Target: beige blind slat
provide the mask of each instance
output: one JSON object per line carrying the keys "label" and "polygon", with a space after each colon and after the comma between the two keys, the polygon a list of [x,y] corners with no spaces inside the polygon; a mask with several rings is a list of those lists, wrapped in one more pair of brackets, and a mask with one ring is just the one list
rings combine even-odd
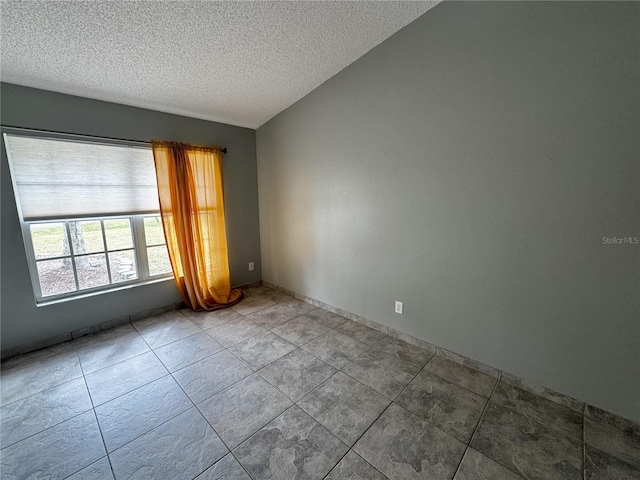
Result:
{"label": "beige blind slat", "polygon": [[5,141],[13,178],[24,220],[32,220],[46,218],[63,218],[83,216],[131,214],[158,211],[159,207],[153,156],[151,149],[113,145],[109,145],[5,134]]}

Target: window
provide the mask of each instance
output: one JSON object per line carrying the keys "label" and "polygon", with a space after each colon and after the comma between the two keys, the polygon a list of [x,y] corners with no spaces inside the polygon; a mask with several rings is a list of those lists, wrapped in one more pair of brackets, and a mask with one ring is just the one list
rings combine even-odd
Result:
{"label": "window", "polygon": [[6,129],[4,136],[21,222],[26,251],[35,295],[38,302],[51,300],[169,277],[172,273],[160,217],[152,152],[149,147],[101,143],[68,138],[34,136]]}

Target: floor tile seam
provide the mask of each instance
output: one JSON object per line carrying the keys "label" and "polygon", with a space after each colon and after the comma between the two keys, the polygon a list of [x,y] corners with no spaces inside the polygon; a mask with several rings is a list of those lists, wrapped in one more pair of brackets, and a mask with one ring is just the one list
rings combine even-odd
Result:
{"label": "floor tile seam", "polygon": [[[420,373],[424,368],[423,366],[423,369],[418,370],[418,371],[407,383],[393,399],[390,400],[393,404],[398,398],[409,386],[415,379]],[[385,396],[385,398],[389,398],[387,397]]]}
{"label": "floor tile seam", "polygon": [[[350,453],[356,455],[364,461],[372,468],[377,472],[385,479],[389,480],[387,476],[382,473],[381,471],[371,464],[357,453],[351,446],[347,451],[323,478],[323,480],[329,477],[331,474],[345,457]],[[377,421],[377,417],[374,422]],[[362,436],[357,439],[359,440]],[[355,441],[354,444],[355,446]]]}
{"label": "floor tile seam", "polygon": [[94,345],[90,344],[89,345],[81,346],[73,345],[74,343],[83,341],[88,342],[91,337],[95,337],[102,334],[109,332],[127,325],[131,326],[133,330],[129,332],[123,334],[122,336],[130,335],[134,334],[142,338],[139,331],[135,328],[131,322],[115,326],[90,334],[75,338],[69,341],[72,347],[78,352],[82,350],[97,346],[109,342],[109,340],[104,340],[96,342]]}
{"label": "floor tile seam", "polygon": [[[154,350],[149,344],[147,340],[138,332],[137,332],[140,337],[148,349],[148,351],[142,352],[125,359],[103,367],[88,373],[85,373],[82,367],[82,363],[78,355],[78,360],[82,371],[85,378],[88,376],[100,371],[131,360],[132,359],[148,353],[153,352],[155,357],[158,358],[155,354]],[[161,361],[161,363],[164,368],[164,364]]]}
{"label": "floor tile seam", "polygon": [[[97,413],[94,406],[93,411],[94,417],[99,431],[105,453],[108,459],[110,468],[111,468],[112,474],[115,479],[115,472],[113,471],[113,467],[111,463],[111,461],[104,436],[100,423],[97,416]],[[90,463],[89,465],[84,465],[86,466],[82,468],[85,468],[91,465]]]}
{"label": "floor tile seam", "polygon": [[586,401],[582,412],[582,463],[583,467],[582,470],[582,474],[583,480],[587,480],[586,456],[586,414],[587,406]]}
{"label": "floor tile seam", "polygon": [[[241,359],[229,351],[228,353],[232,355],[245,366],[251,370],[251,373],[217,391],[213,394],[207,397],[196,403],[188,394],[183,388],[181,384],[178,381],[173,375],[173,374],[192,366],[199,362],[196,362],[175,372],[169,373],[169,374],[189,399],[196,408],[200,404],[208,400],[214,396],[227,390],[244,380],[252,375],[259,373]],[[210,356],[210,357],[223,352],[225,350],[222,350]]]}
{"label": "floor tile seam", "polygon": [[94,410],[93,406],[83,411],[49,426],[31,434],[27,436],[2,447],[0,450],[0,452],[5,450],[21,442],[47,431],[51,429],[59,426],[66,422],[74,419],[89,412]]}
{"label": "floor tile seam", "polygon": [[499,369],[499,375],[495,377],[470,366],[462,363],[457,362],[446,357],[439,355],[436,351],[430,359],[428,363],[432,360],[437,357],[443,359],[456,365],[456,367],[461,367],[464,369],[468,369],[487,377],[488,377],[494,380],[494,387],[498,383],[501,376],[501,372]]}
{"label": "floor tile seam", "polygon": [[[207,417],[204,412],[200,409],[200,405],[206,401],[221,393],[230,388],[225,388],[225,389],[217,393],[205,400],[195,405],[195,406],[203,417],[211,427],[223,443],[230,453],[233,450],[229,445],[222,437],[222,436],[217,430]],[[237,448],[240,444],[247,440],[263,428],[270,423],[295,404],[289,398],[282,394],[285,398],[290,404],[281,412],[274,417],[270,419],[263,425],[244,439],[237,445],[233,448]]]}
{"label": "floor tile seam", "polygon": [[456,476],[461,467],[465,456],[467,452],[471,447],[467,444],[459,461],[457,466],[453,474],[452,479],[455,479]]}
{"label": "floor tile seam", "polygon": [[426,366],[419,372],[419,374],[423,372],[434,376],[441,380],[445,381],[447,383],[473,394],[474,395],[484,399],[485,401],[489,401],[490,397],[485,396],[478,393],[474,391],[460,385],[436,373],[431,371],[425,370]]}
{"label": "floor tile seam", "polygon": [[[154,350],[152,350],[156,357],[162,364],[169,373],[173,373],[177,372],[194,365],[209,358],[226,350],[229,348],[223,346],[223,345],[216,341],[222,348],[212,353],[209,353],[205,356],[172,371],[169,368],[160,358]],[[158,348],[163,348],[162,346]],[[216,339],[211,339],[214,340]]]}
{"label": "floor tile seam", "polygon": [[206,333],[207,330],[226,324],[233,320],[234,319],[227,319],[229,320],[225,320],[213,326],[206,328],[204,328],[198,324],[192,321],[201,331]]}
{"label": "floor tile seam", "polygon": [[[170,418],[163,421],[152,428],[141,434],[135,437],[135,438],[116,448],[110,452],[105,448],[109,457],[115,453],[128,445],[133,442],[150,433],[169,422],[173,420],[177,417],[187,412],[192,409],[197,409],[195,404],[181,412],[175,415]],[[198,412],[200,414],[199,409]]]}
{"label": "floor tile seam", "polygon": [[198,332],[192,333],[170,341],[166,343],[152,347],[149,343],[147,339],[146,340],[142,334],[141,335],[141,336],[150,349],[158,349],[173,344],[177,342],[204,332],[200,327],[194,324],[195,327],[198,328]]}
{"label": "floor tile seam", "polygon": [[[348,373],[341,370],[338,372],[342,373],[350,378],[355,381],[376,393],[384,398],[390,402],[388,403],[393,403],[399,394],[395,397],[391,399],[385,394],[377,390],[371,386],[365,384],[360,380],[357,379]],[[402,393],[406,387],[406,386],[401,390]]]}
{"label": "floor tile seam", "polygon": [[[302,396],[298,401],[297,401],[293,403],[306,413],[311,416],[306,410],[299,405],[297,404],[300,402],[317,390],[326,383],[339,372],[340,372],[340,370],[336,370],[336,372],[335,372],[326,379],[311,390]],[[358,383],[362,383],[360,382],[358,381]],[[366,387],[369,388],[371,387]]]}
{"label": "floor tile seam", "polygon": [[[495,383],[490,396],[486,403],[481,416],[468,443],[467,447],[476,449],[472,445],[473,441],[477,434],[484,419],[487,410],[491,401],[491,397],[496,389],[501,377],[502,373],[500,370],[498,376],[498,381]],[[479,450],[476,450],[481,454],[485,456],[496,463],[502,466],[511,472],[514,473],[520,477],[524,478],[520,472],[516,472],[514,469],[507,465],[504,465],[503,463],[489,455]]]}
{"label": "floor tile seam", "polygon": [[[125,446],[143,436],[149,433],[157,428],[174,419],[178,416],[197,406],[189,399],[191,405],[176,413],[171,415],[171,417],[160,423],[144,431],[125,443],[115,448],[111,451],[109,451],[105,440],[105,450],[108,455]],[[98,419],[98,424],[100,431],[104,441],[104,436],[102,430],[102,426]],[[97,418],[97,411],[96,416]]]}
{"label": "floor tile seam", "polygon": [[109,463],[110,469],[112,473],[113,478],[115,478],[115,473],[114,475],[112,467],[111,465],[109,457],[108,459],[108,454],[105,454],[104,456],[95,461],[64,477],[64,480],[71,478],[74,475],[80,472],[84,469],[100,461],[101,460],[106,458]]}
{"label": "floor tile seam", "polygon": [[[332,437],[336,439],[346,447],[347,447],[347,451],[345,455],[351,450],[351,447],[333,433],[304,410],[296,404],[294,403],[255,432],[244,440],[234,448],[231,452],[238,462],[252,479],[255,478],[250,475],[239,458],[235,455],[234,451],[239,449],[239,448],[250,440],[265,428],[274,422],[293,408],[296,407],[300,410],[323,429]],[[330,471],[335,467],[336,463]]]}
{"label": "floor tile seam", "polygon": [[[509,410],[513,412],[528,418],[547,428],[548,428],[565,437],[576,440],[582,443],[583,439],[578,439],[583,435],[579,434],[577,435],[569,434],[565,431],[560,429],[554,425],[541,420],[540,418],[518,410],[517,408],[506,405],[496,400],[489,396],[489,401],[493,402],[493,403]],[[493,397],[493,391],[492,394]],[[584,419],[583,422],[584,425]]]}
{"label": "floor tile seam", "polygon": [[[167,372],[167,374],[140,385],[128,391],[118,395],[108,400],[97,405],[94,404],[93,409],[97,409],[111,402],[124,396],[132,393],[144,387],[146,387],[155,382],[166,378],[172,375]],[[89,391],[90,397],[92,392]],[[93,397],[91,397],[92,402],[93,404]]]}
{"label": "floor tile seam", "polygon": [[491,398],[500,380],[501,372],[499,372],[498,380],[493,387],[490,395],[486,402],[481,414],[480,418],[473,431],[467,446],[471,446],[475,437],[478,432],[490,403],[491,402]]}
{"label": "floor tile seam", "polygon": [[86,381],[83,374],[63,382],[35,392],[23,397],[18,398],[8,403],[0,405],[0,411],[6,407],[13,405],[13,404],[30,398],[36,395],[42,394],[45,392],[72,382],[81,379],[85,382],[86,387]]}
{"label": "floor tile seam", "polygon": [[[586,456],[586,447],[589,447],[589,449],[595,450],[604,455],[612,457],[618,461],[627,465],[636,470],[640,471],[640,465],[635,465],[624,459],[612,453],[607,452],[595,446],[585,443],[585,458]],[[585,478],[586,476],[586,460],[585,462]]]}
{"label": "floor tile seam", "polygon": [[[211,330],[217,327],[213,327],[210,329],[208,329],[203,332],[205,333],[222,346],[226,350],[247,340],[254,337],[267,332],[259,332],[255,334],[249,336],[231,345],[226,346],[217,339],[211,335],[208,331]],[[264,328],[260,324],[255,324],[258,326]]]}
{"label": "floor tile seam", "polygon": [[107,368],[109,368],[131,360],[145,354],[147,354],[153,351],[149,346],[149,350],[133,355],[132,356],[108,365],[102,367],[98,369],[90,371],[85,373],[83,368],[83,374],[85,377],[101,371]]}
{"label": "floor tile seam", "polygon": [[[204,469],[204,470],[194,477],[194,480],[199,475],[200,475],[217,463],[228,454],[232,454],[232,450],[227,443],[218,432],[201,409],[200,410],[199,405],[205,401],[195,405],[195,407],[220,440],[223,444],[228,452],[215,462]],[[252,434],[250,437],[254,435]]]}
{"label": "floor tile seam", "polygon": [[386,396],[369,386],[356,379],[344,372],[339,370],[335,372],[324,381],[315,387],[296,402],[294,402],[296,405],[317,421],[314,417],[301,406],[297,404],[303,401],[307,397],[317,390],[326,383],[338,373],[342,373],[368,390],[380,396],[389,402],[385,408],[385,410],[394,400],[389,400]]}

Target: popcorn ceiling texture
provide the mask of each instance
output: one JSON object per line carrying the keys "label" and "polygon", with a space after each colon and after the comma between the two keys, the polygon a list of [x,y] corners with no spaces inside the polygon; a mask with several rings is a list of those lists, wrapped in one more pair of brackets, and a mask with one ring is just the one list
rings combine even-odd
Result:
{"label": "popcorn ceiling texture", "polygon": [[253,128],[257,128],[432,7],[439,2],[354,1],[320,2],[307,1],[249,2],[188,1],[166,2],[105,2],[1,1],[1,80],[6,82]]}

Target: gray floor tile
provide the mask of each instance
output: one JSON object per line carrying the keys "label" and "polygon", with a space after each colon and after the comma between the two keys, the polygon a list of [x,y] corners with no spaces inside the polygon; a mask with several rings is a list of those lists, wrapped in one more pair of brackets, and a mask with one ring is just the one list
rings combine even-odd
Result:
{"label": "gray floor tile", "polygon": [[329,328],[320,324],[314,320],[302,315],[287,322],[273,329],[273,332],[279,335],[294,344],[300,346],[310,341],[327,332]]}
{"label": "gray floor tile", "polygon": [[347,322],[349,319],[346,318],[339,315],[320,308],[315,309],[310,311],[305,314],[307,317],[317,321],[328,328],[333,329]]}
{"label": "gray floor tile", "polygon": [[166,375],[168,371],[151,351],[133,358],[108,367],[90,374],[85,377],[94,406],[96,406],[106,402]]}
{"label": "gray floor tile", "polygon": [[523,478],[475,450],[469,447],[466,451],[461,464],[453,480],[520,480]]}
{"label": "gray floor tile", "polygon": [[336,328],[336,331],[351,336],[360,342],[370,346],[378,342],[384,338],[384,334],[382,332],[375,330],[360,323],[349,320]]}
{"label": "gray floor tile", "polygon": [[101,459],[86,467],[68,478],[67,480],[114,480],[110,464],[108,457],[105,456]]}
{"label": "gray floor tile", "polygon": [[260,295],[254,296],[249,296],[243,299],[237,304],[230,308],[243,315],[247,315],[260,310],[266,308],[275,304],[276,303]]}
{"label": "gray floor tile", "polygon": [[93,408],[84,379],[79,378],[19,400],[0,408],[0,449],[8,446]]}
{"label": "gray floor tile", "polygon": [[190,365],[224,349],[225,348],[204,332],[199,333],[182,339],[154,350],[157,356],[169,371],[173,372]]}
{"label": "gray floor tile", "polygon": [[573,437],[567,436],[529,417],[492,402],[490,402],[470,445],[483,454],[527,478],[545,480],[562,479],[582,479],[582,442]]}
{"label": "gray floor tile", "polygon": [[76,472],[93,463],[106,455],[99,429],[93,411],[89,411],[3,449],[0,462],[0,470],[4,479],[64,478]]}
{"label": "gray floor tile", "polygon": [[208,468],[226,454],[228,450],[196,408],[192,408],[115,451],[110,456],[116,479],[170,479],[175,480],[186,479],[190,480]]}
{"label": "gray floor tile", "polygon": [[272,289],[266,286],[260,285],[262,286],[258,286],[247,288],[248,289],[243,289],[243,294],[245,299],[252,296],[255,296],[268,291],[273,291]]}
{"label": "gray floor tile", "polygon": [[418,372],[420,368],[378,350],[369,350],[361,355],[343,369],[343,372],[372,388],[392,400],[405,388]]}
{"label": "gray floor tile", "polygon": [[[504,371],[501,371],[500,376],[501,380],[507,383],[515,386],[539,396],[543,398],[565,406],[580,413],[584,412],[585,402],[579,400],[546,387],[540,385],[517,376]],[[448,352],[449,356],[452,352]],[[497,374],[493,376],[497,377]]]}
{"label": "gray floor tile", "polygon": [[274,333],[269,332],[248,339],[229,348],[229,351],[247,363],[252,368],[257,370],[269,364],[290,352],[297,347]]}
{"label": "gray floor tile", "polygon": [[77,354],[69,342],[57,346],[18,356],[2,361],[2,369],[0,373],[0,405],[4,405],[82,376],[82,372]]}
{"label": "gray floor tile", "polygon": [[111,452],[192,407],[193,404],[171,376],[164,377],[95,408],[98,420],[108,452]]}
{"label": "gray floor tile", "polygon": [[296,402],[336,372],[335,368],[322,361],[313,355],[301,349],[296,349],[258,371],[259,374],[283,393],[294,402]]}
{"label": "gray floor tile", "polygon": [[322,479],[338,462],[347,451],[348,447],[295,405],[289,409],[234,450],[235,456],[254,479]]}
{"label": "gray floor tile", "polygon": [[396,403],[461,441],[468,443],[481,417],[484,407],[488,400],[483,397],[444,380],[423,370],[418,375],[396,399]]}
{"label": "gray floor tile", "polygon": [[246,316],[265,327],[270,329],[276,327],[305,313],[313,309],[313,306],[304,302],[295,300],[287,302],[276,304]]}
{"label": "gray floor tile", "polygon": [[378,417],[390,403],[388,399],[341,372],[338,372],[323,384],[299,401],[297,405],[349,446],[353,445],[356,441]]}
{"label": "gray floor tile", "polygon": [[196,478],[195,480],[252,480],[249,476],[233,456],[232,454],[228,454]]}
{"label": "gray floor tile", "polygon": [[585,480],[636,480],[640,479],[640,468],[619,459],[611,455],[594,448],[587,445],[585,455]]}
{"label": "gray floor tile", "polygon": [[198,333],[202,330],[181,313],[177,311],[170,311],[160,315],[146,318],[134,322],[133,325],[150,347],[154,349],[173,342],[185,337]]}
{"label": "gray floor tile", "polygon": [[195,404],[199,403],[240,380],[253,373],[251,369],[233,355],[227,351],[222,351],[181,370],[173,373],[175,379],[189,396]]}
{"label": "gray floor tile", "polygon": [[466,448],[464,444],[393,403],[354,446],[353,450],[390,479],[437,479],[452,478]]}
{"label": "gray floor tile", "polygon": [[351,337],[333,330],[302,346],[304,350],[314,355],[329,364],[338,369],[342,368],[367,349],[369,347]]}
{"label": "gray floor tile", "polygon": [[341,460],[326,478],[326,480],[342,480],[346,479],[351,480],[386,480],[388,479],[353,451],[349,451],[345,457]]}
{"label": "gray floor tile", "polygon": [[606,419],[600,418],[594,415],[585,415],[585,429],[584,436],[586,444],[596,448],[636,467],[640,469],[640,436],[633,427],[625,428],[621,428],[606,421]]}
{"label": "gray floor tile", "polygon": [[199,404],[199,409],[228,447],[232,449],[268,423],[292,405],[291,401],[258,375],[254,374],[250,376]]}
{"label": "gray floor tile", "polygon": [[375,344],[374,348],[378,349],[386,353],[399,359],[415,365],[422,369],[433,356],[433,353],[421,348],[398,339],[385,335],[382,339]]}
{"label": "gray floor tile", "polygon": [[241,314],[230,308],[221,309],[212,311],[203,311],[199,312],[191,311],[185,312],[185,316],[203,330],[205,330],[225,323],[229,321],[244,318]]}
{"label": "gray floor tile", "polygon": [[469,367],[440,356],[434,356],[429,362],[425,368],[425,370],[468,390],[488,398],[491,394],[493,388],[497,381],[497,378],[491,376]]}
{"label": "gray floor tile", "polygon": [[111,329],[92,335],[83,336],[73,341],[85,375],[114,364],[128,359],[149,351],[149,347],[132,325],[127,324],[116,328]]}
{"label": "gray floor tile", "polygon": [[519,388],[500,381],[491,397],[492,401],[535,419],[542,423],[563,433],[578,438],[582,438],[583,424],[582,414],[567,407],[543,398]]}
{"label": "gray floor tile", "polygon": [[225,347],[229,347],[257,335],[267,332],[265,328],[247,318],[243,317],[236,320],[232,320],[219,326],[206,330],[209,335]]}
{"label": "gray floor tile", "polygon": [[265,298],[275,303],[284,303],[290,301],[296,300],[295,298],[289,295],[271,289],[267,289],[258,294],[263,298]]}

